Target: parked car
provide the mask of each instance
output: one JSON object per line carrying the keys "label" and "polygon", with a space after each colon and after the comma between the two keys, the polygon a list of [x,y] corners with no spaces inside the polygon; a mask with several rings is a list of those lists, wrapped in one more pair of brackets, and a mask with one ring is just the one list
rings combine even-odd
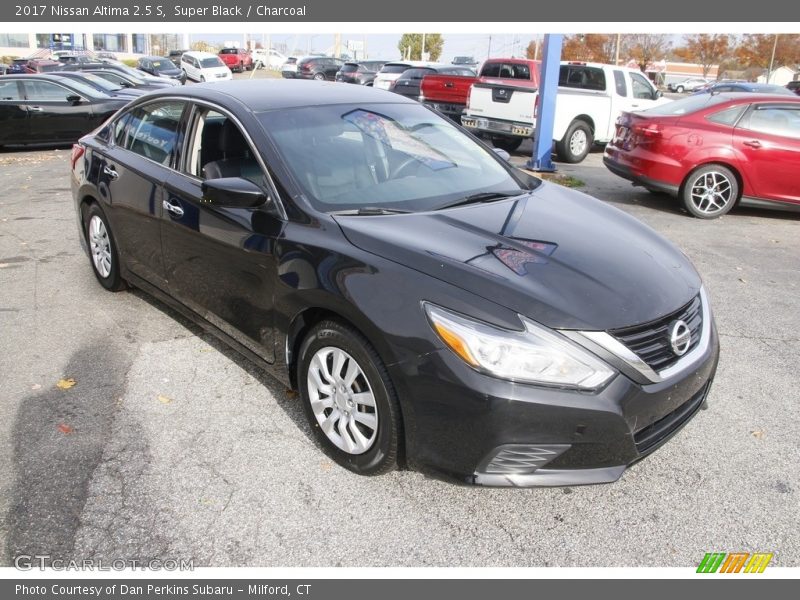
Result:
{"label": "parked car", "polygon": [[268,50],[258,48],[251,51],[254,64],[259,65],[257,68],[264,67],[277,70],[287,61],[287,57],[281,53],[273,49]]}
{"label": "parked car", "polygon": [[[662,93],[639,70],[611,65],[571,61],[561,62],[553,134],[556,152],[561,162],[578,163],[586,157],[594,143],[606,143],[614,137],[616,117],[624,110],[641,110],[670,101],[662,97]],[[524,139],[533,136],[535,124],[535,113],[538,102],[538,76],[526,78],[526,72],[538,72],[538,64],[529,65],[514,63],[510,65],[525,69],[519,78],[507,79],[510,70],[502,64],[498,73],[494,58],[483,65],[480,78],[472,87],[462,124],[474,131],[489,135],[494,144],[509,151],[516,149]]]}
{"label": "parked car", "polygon": [[7,74],[22,74],[27,72],[25,67],[26,67],[28,60],[27,58],[17,58],[13,59],[7,71]]}
{"label": "parked car", "polygon": [[76,71],[93,73],[110,81],[126,87],[134,87],[148,90],[152,89],[171,88],[181,84],[176,80],[154,77],[136,69],[131,68],[125,65],[119,65],[103,62],[101,63],[81,63],[63,66],[61,71]]}
{"label": "parked car", "polygon": [[411,68],[420,67],[425,67],[434,64],[426,61],[392,61],[385,64],[379,71],[373,82],[373,86],[385,90],[391,90],[396,80],[406,71]]}
{"label": "parked car", "polygon": [[167,56],[170,60],[175,66],[180,68],[181,64],[181,58],[184,53],[189,50],[185,50],[175,49],[177,50],[172,50],[168,52]]}
{"label": "parked car", "polygon": [[677,93],[692,92],[699,90],[701,88],[713,82],[711,80],[701,77],[691,77],[678,82],[672,82],[667,84],[668,91]]}
{"label": "parked car", "polygon": [[29,59],[25,65],[25,73],[35,74],[44,73],[52,71],[60,70],[63,66],[60,62],[48,59]]}
{"label": "parked car", "polygon": [[461,117],[466,106],[471,87],[477,80],[477,76],[441,74],[428,74],[422,80],[420,87],[420,102],[433,109],[445,115],[455,122],[461,125]]}
{"label": "parked car", "polygon": [[232,79],[232,75],[231,71],[222,61],[217,55],[205,52],[200,52],[190,51],[183,54],[181,58],[181,67],[186,74],[187,78],[199,82],[205,82],[214,83]]}
{"label": "parked car", "polygon": [[95,62],[97,60],[96,57],[85,54],[77,54],[61,53],[56,56],[54,56],[54,60],[56,60],[60,63],[64,64],[87,63]]}
{"label": "parked car", "polygon": [[302,79],[327,80],[334,81],[337,73],[344,63],[341,59],[323,56],[310,56],[297,60],[295,78]]}
{"label": "parked car", "polygon": [[790,95],[793,93],[784,86],[747,82],[722,82],[709,85],[696,92],[696,94],[708,94],[732,92],[741,93],[750,93],[773,94]]}
{"label": "parked car", "polygon": [[455,56],[451,64],[454,65],[464,67],[473,68],[477,67],[478,63],[472,56]]}
{"label": "parked car", "polygon": [[186,80],[186,74],[184,70],[175,66],[173,62],[167,57],[145,56],[137,60],[137,69],[152,76],[176,80],[183,85]]}
{"label": "parked car", "polygon": [[719,346],[710,305],[697,271],[679,249],[633,217],[582,193],[526,175],[442,117],[415,102],[368,87],[264,79],[186,87],[177,98],[169,89],[140,98],[73,148],[71,182],[81,240],[99,285],[114,292],[130,284],[176,307],[290,387],[297,389],[312,432],[334,461],[358,474],[378,475],[404,464],[468,484],[508,486],[567,485],[615,481],[633,463],[658,448],[695,415],[704,402],[716,370]]}
{"label": "parked car", "polygon": [[450,65],[435,65],[426,67],[417,67],[409,69],[402,73],[392,86],[391,91],[415,100],[420,101],[422,96],[421,89],[422,82],[425,77],[437,74],[457,76],[475,78],[476,74],[474,70],[464,67],[458,67]]}
{"label": "parked car", "polygon": [[100,51],[94,53],[95,58],[100,59],[113,60],[117,60],[117,55],[112,52],[104,51]]}
{"label": "parked car", "polygon": [[800,95],[800,80],[795,80],[797,81],[792,81],[787,83],[786,88],[798,95]]}
{"label": "parked car", "polygon": [[3,77],[0,82],[0,146],[75,142],[82,136],[95,129],[126,104],[129,99],[115,98],[77,81],[48,74],[15,74]]}
{"label": "parked car", "polygon": [[81,71],[56,71],[49,74],[54,76],[76,81],[88,86],[113,98],[119,98],[128,101],[132,100],[146,93],[146,91],[113,83],[99,76],[89,72]]}
{"label": "parked car", "polygon": [[8,71],[9,67],[10,66],[4,63],[0,63],[0,75],[6,75]]}
{"label": "parked car", "polygon": [[298,57],[289,57],[281,67],[281,74],[283,78],[287,78],[291,79],[296,77]]}
{"label": "parked car", "polygon": [[232,71],[241,73],[247,70],[252,70],[254,65],[253,58],[250,52],[244,49],[230,47],[232,48],[223,48],[219,51],[218,56],[227,67]]}
{"label": "parked car", "polygon": [[664,192],[678,197],[691,215],[705,219],[715,218],[725,214],[738,205],[784,208],[800,210],[800,186],[796,180],[800,168],[800,97],[769,94],[723,93],[711,95],[697,95],[638,113],[624,112],[618,120],[615,138],[606,148],[604,162],[610,171],[650,190]]}
{"label": "parked car", "polygon": [[368,60],[359,62],[345,62],[336,74],[335,80],[341,82],[372,86],[378,72],[385,65],[387,61],[377,60]]}

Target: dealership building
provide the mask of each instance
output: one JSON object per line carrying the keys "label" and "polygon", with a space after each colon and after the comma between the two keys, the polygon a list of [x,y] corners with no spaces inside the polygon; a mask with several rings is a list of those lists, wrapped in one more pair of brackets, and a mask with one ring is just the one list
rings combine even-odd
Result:
{"label": "dealership building", "polygon": [[189,34],[100,33],[0,33],[0,56],[14,56],[25,57],[43,50],[107,51],[118,54],[120,58],[153,54],[157,55],[166,54],[169,50],[189,48],[190,43]]}

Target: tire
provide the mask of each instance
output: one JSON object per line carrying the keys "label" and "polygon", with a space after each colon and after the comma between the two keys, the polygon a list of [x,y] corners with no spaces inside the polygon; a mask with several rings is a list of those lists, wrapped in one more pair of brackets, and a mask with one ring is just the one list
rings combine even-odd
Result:
{"label": "tire", "polygon": [[202,75],[201,74],[199,82],[200,81],[202,83],[206,81],[205,77]]}
{"label": "tire", "polygon": [[238,71],[239,73],[243,73],[244,71],[244,66],[242,62],[240,62],[238,66]]}
{"label": "tire", "polygon": [[593,137],[590,126],[584,121],[580,120],[575,120],[570,125],[562,139],[556,143],[556,149],[558,157],[562,162],[573,164],[582,162],[588,154],[593,144]]}
{"label": "tire", "polygon": [[702,219],[712,219],[720,217],[730,211],[738,201],[739,195],[739,185],[736,176],[729,168],[715,164],[710,164],[699,168],[692,172],[683,183],[680,194],[685,208],[692,216]]}
{"label": "tire", "polygon": [[121,278],[119,259],[115,240],[109,224],[105,215],[99,205],[91,204],[84,214],[84,231],[90,254],[90,262],[93,271],[99,283],[106,289],[113,292],[120,291],[126,288],[126,282]]}
{"label": "tire", "polygon": [[[396,394],[384,364],[370,343],[360,334],[349,327],[332,320],[326,320],[313,327],[304,339],[300,349],[297,369],[297,381],[308,422],[324,452],[341,466],[361,475],[378,475],[397,469],[400,443],[401,416]],[[348,386],[346,379],[353,365],[358,372]],[[332,382],[341,386],[332,394],[326,391]],[[334,367],[337,360],[341,360],[337,378]]]}
{"label": "tire", "polygon": [[677,86],[675,90],[677,94],[678,93],[680,94],[684,93],[685,90],[684,86]]}
{"label": "tire", "polygon": [[491,142],[494,147],[507,151],[508,153],[516,151],[520,146],[524,138],[499,135],[493,135],[489,137]]}
{"label": "tire", "polygon": [[325,80],[325,75],[322,73],[316,73],[313,77],[314,80],[320,81]]}

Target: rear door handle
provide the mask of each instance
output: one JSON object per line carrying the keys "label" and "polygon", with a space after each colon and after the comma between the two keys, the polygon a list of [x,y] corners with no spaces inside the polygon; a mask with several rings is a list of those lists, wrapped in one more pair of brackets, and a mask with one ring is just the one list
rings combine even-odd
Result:
{"label": "rear door handle", "polygon": [[756,140],[751,140],[749,141],[745,141],[744,140],[743,145],[753,148],[757,149],[762,147],[762,145],[760,141]]}
{"label": "rear door handle", "polygon": [[177,217],[182,217],[184,214],[184,210],[178,205],[169,200],[164,200],[162,204],[163,208],[173,215]]}
{"label": "rear door handle", "polygon": [[103,170],[103,173],[113,179],[117,179],[119,176],[118,172],[114,169],[114,167],[109,166],[105,166]]}

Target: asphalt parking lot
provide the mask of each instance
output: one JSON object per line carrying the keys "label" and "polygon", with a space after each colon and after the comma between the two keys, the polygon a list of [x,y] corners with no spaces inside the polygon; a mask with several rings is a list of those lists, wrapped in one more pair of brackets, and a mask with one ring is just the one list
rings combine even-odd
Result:
{"label": "asphalt parking lot", "polygon": [[110,294],[99,287],[79,246],[68,180],[69,149],[0,152],[4,184],[0,196],[0,531],[3,565],[19,554],[45,554],[60,558],[193,559],[198,566],[694,566],[707,551],[774,551],[773,565],[800,566],[800,539],[796,533],[800,512],[800,442],[795,425],[800,421],[800,333],[800,215],[741,209],[713,222],[688,218],[669,197],[653,195],[607,173],[596,151],[581,165],[560,165],[560,170],[587,183],[583,189],[642,220],[675,242],[697,265],[709,291],[721,337],[722,355],[709,403],[670,443],[626,472],[616,484],[558,489],[484,489],[453,486],[413,472],[397,472],[378,478],[361,478],[332,464],[315,446],[296,396],[162,304],[137,291]]}

